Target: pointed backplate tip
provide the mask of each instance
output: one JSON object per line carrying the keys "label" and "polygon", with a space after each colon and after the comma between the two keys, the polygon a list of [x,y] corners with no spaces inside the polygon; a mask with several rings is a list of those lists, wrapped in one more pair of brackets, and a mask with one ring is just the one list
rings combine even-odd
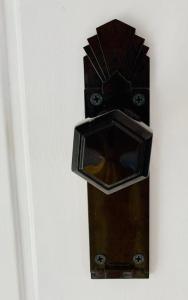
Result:
{"label": "pointed backplate tip", "polygon": [[143,59],[144,55],[146,55],[149,49],[148,47],[144,45],[145,39],[135,34],[135,28],[132,27],[116,19],[115,19],[97,28],[97,35],[91,36],[88,40],[89,45],[84,48],[97,74],[103,82],[109,79],[116,71],[120,71],[129,81],[135,73],[134,71],[137,67],[137,63],[139,66]]}
{"label": "pointed backplate tip", "polygon": [[131,42],[135,32],[135,28],[132,27],[122,22],[117,20],[114,20],[101,26],[96,29],[97,31],[99,41],[100,45],[109,74],[111,75],[116,71],[121,68],[124,68],[125,62],[126,64],[125,58],[128,52],[130,45]]}
{"label": "pointed backplate tip", "polygon": [[115,26],[119,28],[121,31],[123,27],[125,29],[126,27],[129,31],[130,30],[135,33],[136,29],[133,27],[117,19],[114,19],[96,28],[96,30],[97,32],[104,29],[106,27],[111,28],[109,27]]}

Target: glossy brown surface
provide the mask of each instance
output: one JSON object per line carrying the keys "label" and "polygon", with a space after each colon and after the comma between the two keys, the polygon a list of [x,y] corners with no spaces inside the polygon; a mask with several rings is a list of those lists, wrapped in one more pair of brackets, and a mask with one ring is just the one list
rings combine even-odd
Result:
{"label": "glossy brown surface", "polygon": [[83,166],[83,171],[93,177],[99,180],[103,183],[107,185],[112,185],[126,178],[136,177],[139,172],[139,154],[141,150],[142,143],[137,136],[132,137],[131,135],[125,132],[116,125],[111,125],[104,129],[94,133],[85,139],[85,146]]}
{"label": "glossy brown surface", "polygon": [[[105,278],[149,278],[149,178],[143,180],[110,195],[106,195],[101,191],[88,183],[89,226],[90,232],[90,255],[91,275],[92,279]],[[103,112],[114,109],[128,110],[135,114],[138,119],[149,125],[149,67],[150,61],[147,55],[148,48],[144,44],[144,39],[136,34],[134,28],[117,20],[112,21],[97,28],[97,35],[88,39],[89,45],[95,58],[94,60],[86,47],[88,54],[84,59],[85,89],[85,117],[94,117]],[[104,178],[108,173],[108,180],[113,181],[113,174],[117,174],[121,179],[121,172],[117,167],[115,173],[113,167],[101,158],[93,165],[86,164],[91,174]],[[97,155],[93,153],[93,158],[103,156],[103,150],[101,149],[103,142],[97,140],[97,145],[90,141],[88,148],[96,149]],[[99,106],[95,106],[90,102],[90,98],[93,93],[98,93],[102,95],[103,101]],[[143,106],[136,102],[132,99],[138,99],[137,95],[144,97]],[[97,67],[96,60],[104,75],[103,78]],[[118,162],[121,155],[117,155],[114,161]],[[113,150],[111,154],[113,157]]]}
{"label": "glossy brown surface", "polygon": [[136,121],[118,109],[101,115],[91,120],[87,120],[79,125],[75,127],[73,149],[72,170],[102,191],[107,194],[111,194],[115,192],[131,185],[134,183],[142,180],[148,176],[148,172],[151,148],[152,134],[148,126]]}
{"label": "glossy brown surface", "polygon": [[[111,195],[106,195],[88,183],[89,226],[90,238],[90,252],[91,278],[149,278],[149,183],[149,179],[147,179]],[[96,262],[96,257],[97,255],[105,257],[105,262],[103,263]],[[139,260],[139,256],[145,260],[140,262]],[[138,261],[135,260],[135,256],[138,260]]]}

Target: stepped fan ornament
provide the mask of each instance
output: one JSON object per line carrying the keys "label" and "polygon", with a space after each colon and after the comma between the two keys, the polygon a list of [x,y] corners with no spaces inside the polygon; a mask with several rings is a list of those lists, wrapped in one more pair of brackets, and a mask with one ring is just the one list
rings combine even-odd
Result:
{"label": "stepped fan ornament", "polygon": [[97,34],[88,39],[88,45],[84,47],[86,54],[84,59],[85,97],[85,114],[86,120],[81,124],[75,127],[72,164],[72,170],[88,181],[89,220],[90,226],[90,244],[91,278],[147,278],[149,273],[148,227],[149,203],[149,182],[148,175],[152,138],[152,133],[149,127],[149,58],[147,54],[149,48],[144,45],[144,39],[137,35],[134,28],[118,20],[114,20],[97,28]]}
{"label": "stepped fan ornament", "polygon": [[85,87],[85,94],[86,116],[93,117],[104,111],[115,109],[129,110],[136,113],[141,120],[147,124],[149,123],[149,90],[149,58],[147,55],[149,48],[144,45],[144,39],[136,35],[134,28],[117,20],[114,20],[96,29],[98,34],[88,39],[89,45],[84,48],[87,55],[84,59]]}

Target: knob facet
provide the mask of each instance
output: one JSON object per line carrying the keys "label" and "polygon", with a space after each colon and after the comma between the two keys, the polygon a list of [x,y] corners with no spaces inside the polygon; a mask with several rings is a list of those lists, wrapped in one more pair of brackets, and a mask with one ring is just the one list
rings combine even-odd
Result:
{"label": "knob facet", "polygon": [[148,176],[148,172],[151,148],[152,134],[150,128],[146,125],[131,118],[123,112],[119,110],[113,110],[92,119],[88,119],[83,123],[75,128],[73,151],[72,170],[108,195],[144,179]]}

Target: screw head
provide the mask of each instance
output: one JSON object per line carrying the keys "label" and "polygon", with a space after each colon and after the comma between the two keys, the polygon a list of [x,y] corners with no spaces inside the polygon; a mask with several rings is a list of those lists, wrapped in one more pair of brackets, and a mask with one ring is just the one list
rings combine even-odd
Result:
{"label": "screw head", "polygon": [[90,103],[95,106],[98,106],[102,104],[103,100],[103,98],[101,94],[97,93],[93,93],[90,97]]}
{"label": "screw head", "polygon": [[142,264],[144,261],[144,255],[140,254],[136,254],[133,258],[134,263],[137,264]]}
{"label": "screw head", "polygon": [[96,278],[96,273],[95,272],[91,272],[91,278]]}
{"label": "screw head", "polygon": [[139,94],[135,94],[133,97],[133,102],[136,106],[140,107],[140,106],[144,105],[145,101],[145,96],[143,94],[137,93]]}
{"label": "screw head", "polygon": [[101,265],[105,264],[106,258],[104,255],[100,254],[99,254],[95,256],[95,262],[100,265]]}

